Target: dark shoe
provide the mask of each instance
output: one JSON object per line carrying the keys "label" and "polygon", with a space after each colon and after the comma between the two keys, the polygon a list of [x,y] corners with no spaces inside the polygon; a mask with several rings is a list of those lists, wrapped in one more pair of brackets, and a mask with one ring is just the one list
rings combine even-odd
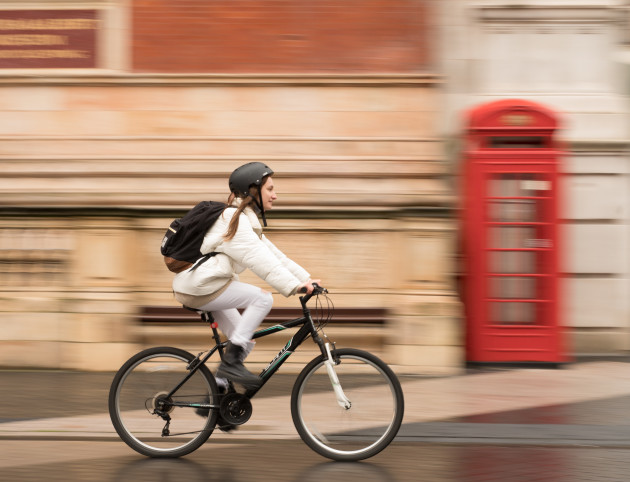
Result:
{"label": "dark shoe", "polygon": [[[207,418],[209,415],[210,408],[195,408],[194,411],[195,414],[203,418]],[[206,397],[203,403],[209,403],[210,401],[209,397]]]}
{"label": "dark shoe", "polygon": [[221,377],[240,384],[247,389],[260,387],[262,381],[260,378],[247,370],[244,366],[242,361],[244,357],[244,351],[243,347],[228,342],[222,361],[216,373],[217,377]]}
{"label": "dark shoe", "polygon": [[[236,430],[237,426],[229,423],[219,414],[216,425],[220,430],[227,433]],[[210,409],[206,408],[197,408],[194,410],[195,414],[203,418],[208,418]],[[218,387],[218,392],[220,396],[224,395],[227,391],[227,389],[223,387]],[[209,395],[204,399],[204,403],[210,403]]]}
{"label": "dark shoe", "polygon": [[226,433],[232,432],[238,428],[238,427],[239,426],[228,423],[220,414],[219,416],[216,425],[220,430]]}
{"label": "dark shoe", "polygon": [[[210,415],[209,414],[210,409],[208,408],[196,408],[194,411],[196,415],[206,418]],[[227,393],[227,387],[223,386],[217,384],[217,387],[218,391],[219,399],[220,401],[221,397]],[[203,403],[207,404],[211,402],[210,401],[209,396],[205,396]]]}
{"label": "dark shoe", "polygon": [[[196,415],[197,415],[203,418],[207,418],[209,415],[210,409],[208,408],[196,408],[194,411]],[[226,389],[221,387],[218,387],[218,392],[219,398],[226,393]],[[210,403],[210,399],[208,395],[204,399],[203,403]]]}

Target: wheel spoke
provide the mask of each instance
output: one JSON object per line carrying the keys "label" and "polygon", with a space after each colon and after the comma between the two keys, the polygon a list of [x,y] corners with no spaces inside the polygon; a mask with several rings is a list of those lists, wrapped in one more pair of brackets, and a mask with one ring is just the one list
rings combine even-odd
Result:
{"label": "wheel spoke", "polygon": [[206,440],[212,431],[217,417],[217,394],[216,383],[205,367],[194,373],[173,395],[168,395],[189,373],[187,368],[193,356],[185,351],[173,348],[148,349],[129,360],[121,369],[114,380],[110,393],[110,414],[115,427],[122,439],[135,450],[146,455],[161,457],[170,457],[183,455],[194,450]]}
{"label": "wheel spoke", "polygon": [[[358,460],[372,456],[387,446],[396,434],[401,424],[404,405],[402,391],[395,375],[382,361],[370,354],[359,350],[341,349],[335,352],[341,362],[333,367],[336,376],[332,376],[322,356],[310,363],[298,377],[292,396],[293,419],[297,429],[304,441],[318,453],[336,460]],[[340,392],[350,404],[340,404]]]}

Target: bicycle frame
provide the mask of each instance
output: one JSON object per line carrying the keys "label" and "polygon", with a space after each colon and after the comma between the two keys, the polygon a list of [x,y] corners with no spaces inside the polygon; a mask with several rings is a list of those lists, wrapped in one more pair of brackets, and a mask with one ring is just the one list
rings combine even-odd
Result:
{"label": "bicycle frame", "polygon": [[[310,310],[305,304],[315,295],[312,293],[299,297],[303,312],[302,317],[284,322],[256,331],[253,335],[253,339],[264,337],[293,327],[302,326],[288,342],[262,371],[259,375],[262,381],[259,387],[246,390],[245,396],[251,399],[277,371],[303,342],[311,335],[325,357],[329,356],[328,349],[319,335],[312,318]],[[217,325],[210,312],[192,309],[198,313],[204,321],[210,323],[216,344],[200,359],[201,352],[188,366],[189,372],[168,394],[166,398],[172,397],[217,350],[223,360],[223,349],[227,346],[227,341],[222,342],[217,329]],[[202,405],[173,402],[174,406],[193,406],[197,407]],[[208,406],[203,408],[212,408]]]}

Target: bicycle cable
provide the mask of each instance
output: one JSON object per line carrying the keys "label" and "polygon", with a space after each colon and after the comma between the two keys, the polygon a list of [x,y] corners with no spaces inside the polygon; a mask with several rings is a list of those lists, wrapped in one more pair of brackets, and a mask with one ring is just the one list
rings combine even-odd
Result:
{"label": "bicycle cable", "polygon": [[[332,318],[334,313],[334,305],[330,297],[326,293],[322,293],[317,295],[315,302],[315,319],[317,323],[317,330],[323,333],[323,329],[325,328]],[[325,304],[320,300],[320,296],[322,296],[326,299]]]}

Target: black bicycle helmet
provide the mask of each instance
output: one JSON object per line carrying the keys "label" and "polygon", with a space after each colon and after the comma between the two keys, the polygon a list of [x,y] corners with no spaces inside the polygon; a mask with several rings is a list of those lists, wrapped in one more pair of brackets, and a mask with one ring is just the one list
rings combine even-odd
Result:
{"label": "black bicycle helmet", "polygon": [[[240,197],[246,198],[251,195],[250,190],[251,186],[255,186],[260,187],[264,178],[273,174],[273,170],[265,164],[260,162],[250,162],[239,167],[232,172],[229,179],[229,187],[231,192]],[[258,189],[258,199],[253,198],[257,207],[261,214],[264,226],[267,226],[264,208],[263,206],[261,189]]]}
{"label": "black bicycle helmet", "polygon": [[250,193],[249,189],[253,185],[260,187],[261,184],[264,177],[273,174],[273,170],[263,163],[259,162],[251,162],[241,166],[234,170],[229,179],[229,185],[230,191],[242,197],[247,197]]}

